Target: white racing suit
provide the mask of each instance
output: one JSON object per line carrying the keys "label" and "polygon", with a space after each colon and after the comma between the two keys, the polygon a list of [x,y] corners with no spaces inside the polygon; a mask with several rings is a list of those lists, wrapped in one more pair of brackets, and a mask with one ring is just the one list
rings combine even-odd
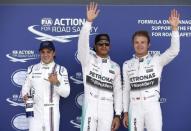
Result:
{"label": "white racing suit", "polygon": [[143,131],[145,126],[147,129],[147,131],[162,131],[162,117],[160,104],[159,100],[160,96],[160,85],[161,75],[163,67],[169,63],[171,61],[178,55],[180,46],[179,34],[178,31],[172,31],[171,45],[163,54],[159,55],[154,55],[148,54],[142,58],[138,58],[135,56],[131,59],[127,61],[124,62],[123,67],[123,76],[124,80],[123,95],[123,104],[124,112],[128,112],[129,116],[129,127],[131,131]]}
{"label": "white racing suit", "polygon": [[86,22],[83,26],[81,31],[80,34],[78,44],[78,59],[80,60],[82,68],[83,73],[84,91],[84,98],[81,129],[83,131],[111,131],[111,126],[113,118],[114,113],[114,109],[116,114],[117,115],[121,115],[122,109],[122,87],[121,82],[120,67],[108,57],[104,59],[96,55],[95,52],[90,50],[89,43],[89,38],[91,26],[92,23],[88,22]]}
{"label": "white racing suit", "polygon": [[[34,96],[34,117],[29,117],[29,131],[59,131],[59,125],[60,117],[59,104],[60,96],[64,97],[68,97],[68,96],[70,92],[70,86],[69,84],[67,71],[64,67],[54,63],[54,62],[49,63],[51,64],[46,64],[40,63],[33,65],[28,68],[27,79],[26,77],[25,83],[22,88],[22,96],[25,96],[27,93],[33,96]],[[56,86],[57,85],[52,86],[48,80],[49,74],[53,73],[53,69],[57,74],[57,77],[60,83],[60,85]]]}

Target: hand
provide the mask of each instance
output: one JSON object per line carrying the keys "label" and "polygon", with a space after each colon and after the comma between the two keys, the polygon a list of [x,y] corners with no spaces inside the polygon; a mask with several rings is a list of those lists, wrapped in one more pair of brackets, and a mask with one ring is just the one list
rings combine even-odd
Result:
{"label": "hand", "polygon": [[111,131],[114,131],[118,129],[120,125],[120,118],[118,117],[114,117],[112,124],[112,128]]}
{"label": "hand", "polygon": [[49,82],[54,85],[58,85],[60,83],[58,79],[57,78],[57,74],[55,73],[54,73],[50,74],[50,76],[48,78]]}
{"label": "hand", "polygon": [[93,22],[93,21],[98,15],[100,11],[101,10],[97,10],[97,5],[98,7],[97,3],[92,2],[91,1],[89,5],[87,5],[87,21],[92,22]]}
{"label": "hand", "polygon": [[26,104],[26,102],[28,99],[28,94],[26,94],[23,98],[24,103]]}
{"label": "hand", "polygon": [[126,113],[128,112],[124,113],[123,124],[125,128],[128,128],[128,113]]}
{"label": "hand", "polygon": [[172,30],[175,31],[179,30],[178,29],[178,26],[180,22],[179,20],[180,16],[180,15],[177,10],[173,9],[172,11],[171,9],[171,13],[169,17],[169,21],[171,26],[172,26]]}

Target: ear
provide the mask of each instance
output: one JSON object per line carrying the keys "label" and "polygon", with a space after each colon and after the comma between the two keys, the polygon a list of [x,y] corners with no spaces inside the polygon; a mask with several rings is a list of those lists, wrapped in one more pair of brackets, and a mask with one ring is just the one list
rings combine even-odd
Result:
{"label": "ear", "polygon": [[56,54],[55,50],[53,53],[53,56],[57,55]]}
{"label": "ear", "polygon": [[109,46],[109,52],[111,49],[111,43]]}
{"label": "ear", "polygon": [[93,47],[95,52],[96,52],[97,48],[96,50],[96,45],[95,43]]}
{"label": "ear", "polygon": [[111,44],[110,42],[109,49],[111,49]]}

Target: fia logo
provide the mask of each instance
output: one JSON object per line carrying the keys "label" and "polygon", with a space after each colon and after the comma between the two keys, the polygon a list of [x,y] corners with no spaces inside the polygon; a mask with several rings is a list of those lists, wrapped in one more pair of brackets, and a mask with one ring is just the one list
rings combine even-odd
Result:
{"label": "fia logo", "polygon": [[41,21],[41,25],[46,26],[51,26],[53,24],[53,20],[50,18],[42,18]]}

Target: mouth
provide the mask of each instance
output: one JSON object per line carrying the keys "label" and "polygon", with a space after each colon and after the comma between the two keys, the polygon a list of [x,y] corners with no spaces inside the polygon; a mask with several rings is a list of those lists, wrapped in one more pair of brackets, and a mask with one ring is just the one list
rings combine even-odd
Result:
{"label": "mouth", "polygon": [[107,52],[107,49],[101,49],[102,52]]}
{"label": "mouth", "polygon": [[144,47],[137,47],[137,50],[144,50]]}
{"label": "mouth", "polygon": [[46,61],[50,59],[48,58],[44,58],[45,61],[46,59]]}

